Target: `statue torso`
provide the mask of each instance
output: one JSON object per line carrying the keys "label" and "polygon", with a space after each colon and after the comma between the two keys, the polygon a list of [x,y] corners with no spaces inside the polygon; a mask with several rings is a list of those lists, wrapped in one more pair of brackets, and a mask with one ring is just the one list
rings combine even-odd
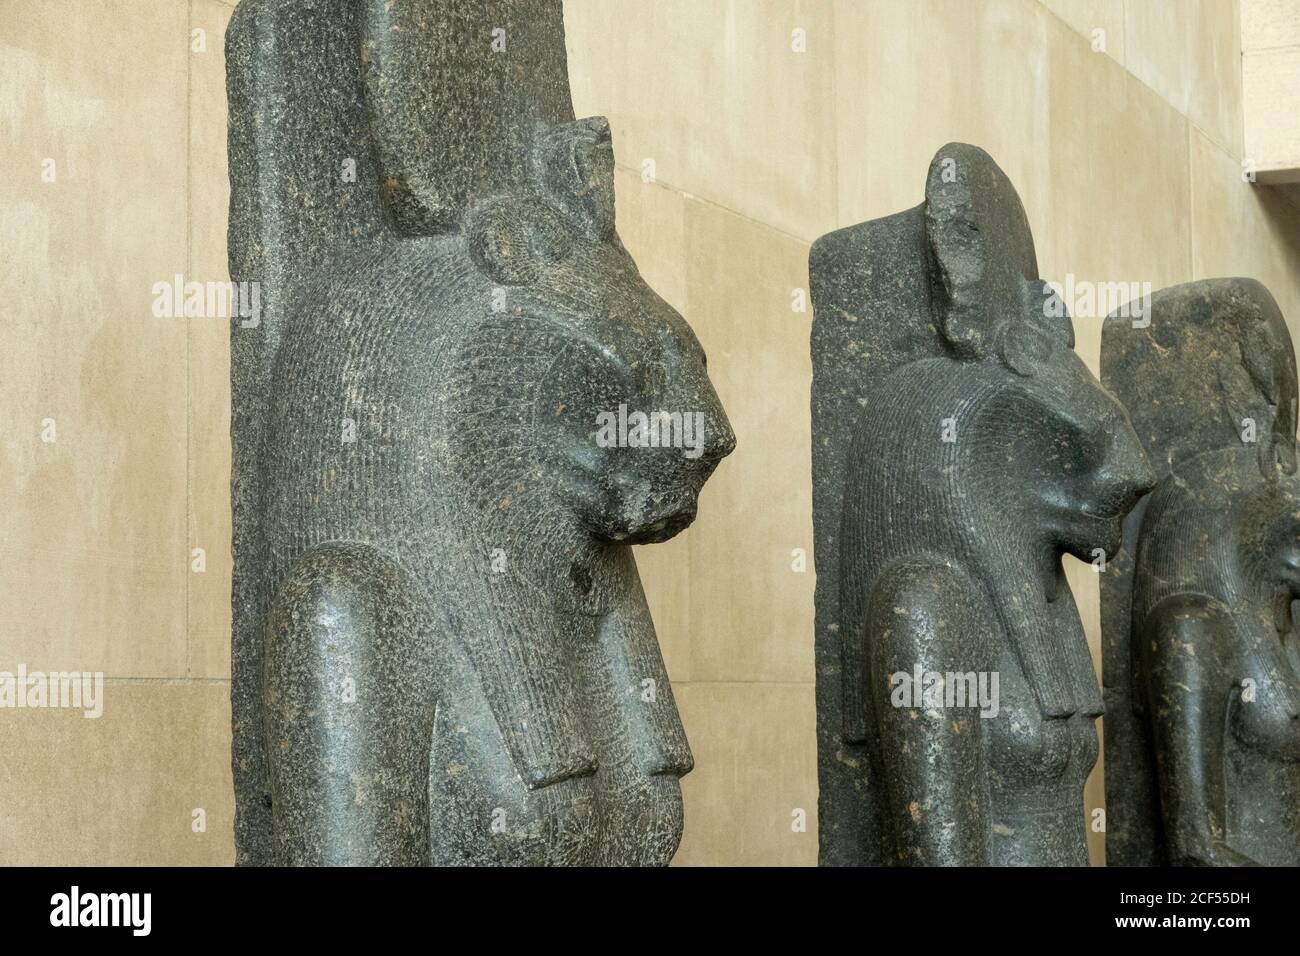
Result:
{"label": "statue torso", "polygon": [[[614,549],[572,568],[563,560],[565,542],[538,508],[531,528],[492,528],[478,521],[452,486],[455,443],[444,398],[459,335],[455,316],[371,309],[345,291],[396,287],[394,274],[410,273],[410,262],[379,258],[352,263],[349,283],[319,313],[304,307],[286,331],[279,353],[276,416],[268,432],[265,468],[280,493],[270,504],[266,522],[271,558],[268,586],[272,591],[302,553],[325,541],[357,541],[372,545],[401,563],[419,587],[437,638],[428,658],[439,689],[437,717],[430,734],[431,851],[434,863],[593,864],[667,864],[681,836],[681,795],[676,770],[689,770],[689,755],[629,547]],[[320,348],[321,339],[346,330],[374,347],[362,355]],[[402,243],[403,257],[426,255],[435,241]],[[501,720],[517,725],[520,746],[512,750]],[[530,770],[548,775],[548,782],[531,788],[524,780]],[[654,680],[653,700],[641,701],[643,679]],[[657,752],[667,771],[653,771]],[[509,712],[493,711],[493,695]],[[345,437],[346,418],[356,430]]]}

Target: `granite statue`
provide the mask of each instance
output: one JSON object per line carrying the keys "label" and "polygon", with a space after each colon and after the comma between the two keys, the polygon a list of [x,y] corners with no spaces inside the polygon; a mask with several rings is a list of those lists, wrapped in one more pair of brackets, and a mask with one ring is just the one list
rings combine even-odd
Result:
{"label": "granite statue", "polygon": [[1300,594],[1300,477],[1296,475],[1297,366],[1290,336],[1276,301],[1254,279],[1204,279],[1155,293],[1145,323],[1115,313],[1105,321],[1102,345],[1102,380],[1126,406],[1160,481],[1125,521],[1125,552],[1102,578],[1103,651],[1108,866],[1203,865],[1300,865],[1300,635],[1294,614]]}
{"label": "granite statue", "polygon": [[1010,181],[986,153],[970,145],[948,144],[933,157],[920,206],[822,236],[811,249],[813,390],[812,394],[820,859],[822,865],[1082,865],[1088,862],[1083,786],[1099,752],[1095,723],[1103,703],[1080,617],[1061,565],[1065,553],[1087,561],[1119,547],[1123,517],[1154,479],[1123,407],[1103,389],[1074,351],[1073,325],[1060,298],[1040,279],[1027,216]]}
{"label": "granite statue", "polygon": [[667,677],[630,546],[667,540],[692,522],[701,486],[735,443],[691,328],[645,282],[615,232],[612,134],[604,118],[574,119],[560,0],[242,0],[227,31],[232,278],[260,288],[259,314],[231,323],[234,544],[232,690],[237,862],[244,864],[656,865],[670,860],[682,835],[680,780],[693,760]]}

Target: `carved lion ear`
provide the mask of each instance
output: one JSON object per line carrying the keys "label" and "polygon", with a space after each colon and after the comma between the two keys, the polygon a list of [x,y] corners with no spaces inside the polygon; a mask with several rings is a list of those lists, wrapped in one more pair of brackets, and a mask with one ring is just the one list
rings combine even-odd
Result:
{"label": "carved lion ear", "polygon": [[1027,282],[1037,279],[1037,267],[1032,238],[1024,209],[1012,184],[988,154],[974,146],[955,143],[942,147],[931,163],[926,187],[925,224],[938,329],[961,358],[981,358],[995,348],[1006,324],[1019,321],[1027,307],[1024,292]]}
{"label": "carved lion ear", "polygon": [[529,178],[533,187],[565,216],[579,232],[594,241],[604,241],[614,233],[614,160],[609,123],[603,116],[538,128],[529,156]]}
{"label": "carved lion ear", "polygon": [[1268,478],[1276,467],[1286,474],[1294,474],[1297,466],[1296,448],[1297,376],[1294,353],[1288,330],[1273,297],[1262,287],[1257,289],[1244,282],[1236,300],[1247,304],[1241,307],[1260,317],[1256,321],[1245,324],[1238,340],[1241,362],[1258,396],[1270,411],[1268,449],[1261,443],[1261,469]]}
{"label": "carved lion ear", "polygon": [[526,285],[536,282],[547,268],[568,256],[572,241],[571,229],[551,207],[535,199],[507,196],[492,197],[477,204],[466,217],[465,234],[472,259],[490,280],[505,285]]}

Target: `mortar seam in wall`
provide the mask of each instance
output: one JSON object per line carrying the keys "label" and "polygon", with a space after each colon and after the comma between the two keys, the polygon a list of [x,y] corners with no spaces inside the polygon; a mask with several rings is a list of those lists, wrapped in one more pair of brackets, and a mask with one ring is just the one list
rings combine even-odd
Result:
{"label": "mortar seam in wall", "polygon": [[[1189,163],[1189,195],[1194,198],[1195,194],[1191,181],[1191,136],[1193,132],[1199,132],[1208,144],[1230,160],[1236,162],[1240,165],[1240,161],[1228,150],[1203,129],[1189,120],[1189,145],[1188,149]],[[1300,204],[1294,200],[1284,191],[1274,189],[1274,184],[1256,182],[1246,187],[1256,193],[1256,199],[1262,199],[1261,189],[1266,190],[1273,190],[1274,195],[1296,208],[1300,211]],[[1195,239],[1195,232],[1193,232],[1193,242]]]}
{"label": "mortar seam in wall", "polygon": [[[693,193],[667,180],[657,177],[650,183],[643,183],[643,185],[657,186],[674,192],[683,197],[728,213],[742,219],[751,224],[761,227],[793,241],[810,246],[814,240],[791,233],[772,224],[758,219],[714,200]],[[640,169],[619,163],[615,163],[617,168],[640,178]]]}
{"label": "mortar seam in wall", "polygon": [[[1128,32],[1126,28],[1122,33],[1124,62],[1106,53],[1104,58],[1155,97],[1157,101],[1184,119],[1189,126],[1194,127],[1229,156],[1240,162],[1242,157],[1236,156],[1233,147],[1223,142],[1216,133],[1202,127],[1198,121],[1182,110],[1164,95],[1131,70],[1127,64],[1127,50]],[[810,245],[816,239],[801,236],[749,215],[723,203],[691,192],[669,180],[658,177],[652,183],[674,191],[680,195],[730,213],[748,222],[765,228],[779,235]],[[1077,30],[1044,4],[1035,0],[1036,6],[1066,29],[1070,35],[1082,42],[1087,41]],[[617,167],[640,178],[640,170],[622,163],[616,163]],[[1237,57],[1238,69],[1238,91],[1242,90],[1241,55]],[[832,103],[836,94],[834,62],[832,63]],[[837,193],[833,207],[838,223],[839,209]],[[1244,105],[1239,94],[1238,106]],[[838,141],[836,147],[836,163],[838,160]],[[838,169],[835,173],[837,186]],[[1127,13],[1124,22],[1127,28]],[[838,124],[836,136],[838,140]]]}
{"label": "mortar seam in wall", "polygon": [[[1244,80],[1245,53],[1242,38],[1242,0],[1238,0],[1233,6],[1233,12],[1237,41],[1237,51],[1235,60],[1238,83],[1240,111],[1240,123],[1239,130],[1242,156],[1237,160],[1244,163],[1247,159],[1246,128],[1246,115],[1247,111]],[[1190,181],[1190,140],[1189,142],[1189,183]]]}
{"label": "mortar seam in wall", "polygon": [[1120,64],[1124,69],[1126,73],[1131,73],[1128,64],[1128,51],[1127,49],[1129,36],[1128,35],[1127,10],[1127,0],[1119,4],[1124,18],[1123,28],[1121,36],[1122,41],[1121,48],[1123,58]]}
{"label": "mortar seam in wall", "polygon": [[[188,560],[192,535],[191,524],[193,517],[193,496],[191,466],[192,448],[192,322],[185,324],[186,333],[185,364],[185,487],[186,491],[185,542],[183,553],[186,557],[184,601],[185,674],[188,679],[192,673],[190,638],[191,622],[191,588],[193,572]],[[190,46],[195,20],[194,0],[188,0],[188,24],[185,49],[186,62],[185,107],[186,123],[185,134],[185,229],[186,235],[185,272],[188,277],[192,269],[192,236],[193,222],[192,199],[192,159],[193,116],[192,75],[193,56]]]}
{"label": "mortar seam in wall", "polygon": [[1300,52],[1300,42],[1294,42],[1246,49],[1244,46],[1241,51],[1242,57],[1262,53],[1270,53],[1280,51],[1293,51]]}
{"label": "mortar seam in wall", "polygon": [[[1126,72],[1131,73],[1127,65],[1127,2],[1120,5],[1123,12],[1123,24],[1124,28],[1121,34],[1122,45],[1121,49],[1122,59],[1118,59],[1107,52],[1103,54]],[[1054,9],[1048,6],[1044,0],[1033,0],[1036,6],[1050,17],[1056,20],[1068,30],[1068,32],[1086,41],[1082,33],[1066,20]],[[1094,28],[1103,28],[1098,24]]]}
{"label": "mortar seam in wall", "polygon": [[198,684],[203,685],[211,684],[213,685],[230,684],[229,678],[153,677],[114,677],[105,675],[104,680],[105,684],[155,684],[188,685]]}
{"label": "mortar seam in wall", "polygon": [[1189,128],[1198,132],[1208,141],[1230,159],[1240,165],[1244,158],[1240,156],[1236,156],[1233,151],[1214,137],[1212,133],[1208,131],[1195,122],[1189,117],[1185,117],[1187,121]]}
{"label": "mortar seam in wall", "polygon": [[[1233,156],[1232,148],[1218,139],[1216,135],[1202,128],[1190,114],[1182,110],[1163,94],[1148,83],[1131,69],[1127,62],[1128,27],[1127,4],[1128,0],[1123,5],[1124,13],[1123,50],[1124,57],[1123,62],[1108,54],[1104,54],[1104,59],[1108,60],[1136,82],[1145,88],[1161,102],[1198,129],[1229,155]],[[1038,7],[1066,28],[1068,32],[1085,43],[1087,38],[1050,8],[1039,0],[1035,0]],[[1243,125],[1244,123],[1244,97],[1240,95],[1242,88],[1241,62],[1244,51],[1240,49],[1240,26],[1238,22],[1238,43],[1237,68],[1239,83],[1238,103],[1242,108]],[[1238,162],[1244,157],[1235,157]],[[1244,150],[1244,130],[1242,150]]]}
{"label": "mortar seam in wall", "polygon": [[[1197,129],[1230,156],[1234,156],[1234,150],[1228,145],[1220,141],[1217,135],[1205,129],[1190,115],[1182,111],[1162,94],[1143,80],[1125,68],[1128,75],[1158,98],[1158,99],[1186,121],[1188,125]],[[1244,151],[1244,106],[1243,97],[1239,96],[1238,103],[1242,106],[1243,124],[1243,143],[1242,147]],[[1240,82],[1240,56],[1238,56],[1238,69]],[[1241,156],[1234,157],[1239,164]]]}

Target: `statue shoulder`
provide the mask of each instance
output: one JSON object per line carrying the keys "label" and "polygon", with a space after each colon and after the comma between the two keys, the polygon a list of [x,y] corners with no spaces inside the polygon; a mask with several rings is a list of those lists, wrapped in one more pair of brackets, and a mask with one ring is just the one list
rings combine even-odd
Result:
{"label": "statue shoulder", "polygon": [[1184,592],[1161,599],[1146,615],[1139,632],[1140,647],[1136,649],[1140,660],[1147,662],[1148,667],[1157,666],[1165,670],[1172,664],[1179,672],[1189,666],[1203,668],[1223,661],[1233,650],[1237,631],[1231,611],[1222,601],[1210,596],[1193,592]]}
{"label": "statue shoulder", "polygon": [[867,613],[870,627],[879,643],[899,651],[920,652],[938,663],[942,660],[969,657],[973,642],[982,642],[997,629],[995,613],[980,581],[957,562],[929,557],[909,557],[891,563],[880,575],[873,586]]}
{"label": "statue shoulder", "polygon": [[1143,623],[1143,632],[1150,637],[1168,637],[1176,634],[1185,639],[1189,637],[1215,637],[1232,628],[1232,615],[1227,606],[1220,600],[1211,596],[1195,592],[1184,592],[1166,597],[1158,602],[1149,610]]}

